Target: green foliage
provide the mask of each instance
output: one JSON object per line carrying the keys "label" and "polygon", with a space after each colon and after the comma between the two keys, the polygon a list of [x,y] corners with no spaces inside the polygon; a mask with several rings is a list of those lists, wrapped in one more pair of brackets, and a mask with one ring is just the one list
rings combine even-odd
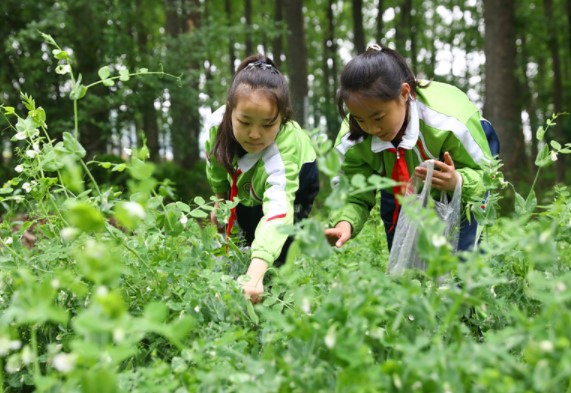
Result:
{"label": "green foliage", "polygon": [[[3,184],[0,200],[8,211],[0,225],[0,386],[8,391],[24,390],[69,392],[160,391],[246,392],[305,391],[408,392],[556,392],[569,390],[571,375],[570,343],[571,257],[568,250],[571,239],[571,191],[566,187],[555,188],[550,202],[538,206],[533,189],[526,198],[518,198],[518,213],[511,217],[501,216],[494,205],[507,185],[499,171],[501,164],[493,161],[486,166],[484,181],[491,193],[483,210],[481,201],[474,201],[472,209],[488,228],[479,252],[462,254],[462,262],[445,247],[432,247],[429,239],[435,216],[428,211],[418,213],[424,224],[419,248],[429,265],[427,273],[412,271],[397,279],[384,274],[388,255],[377,207],[362,233],[339,250],[327,246],[319,215],[287,230],[297,238],[296,248],[282,269],[272,269],[272,279],[262,303],[256,306],[244,300],[237,279],[248,263],[248,253],[233,244],[227,251],[224,237],[208,221],[215,199],[197,196],[180,201],[175,198],[171,181],[155,179],[161,168],[148,162],[149,150],[142,146],[124,161],[108,159],[85,162],[85,150],[72,133],[64,134],[58,143],[48,137],[46,115],[29,95],[21,95],[24,112],[5,105],[0,110],[15,125],[8,130],[23,144],[17,155],[16,176]],[[337,194],[324,204],[333,209],[349,195],[393,185],[377,176],[349,181],[341,177]],[[334,175],[340,166],[329,142],[315,138],[324,175]],[[125,177],[123,187],[98,184],[90,169],[94,168]],[[566,154],[569,146],[550,142],[549,153]],[[223,204],[221,214],[227,217],[231,205]],[[59,61],[68,57],[60,51],[55,54]],[[27,216],[13,214],[23,208]]]}

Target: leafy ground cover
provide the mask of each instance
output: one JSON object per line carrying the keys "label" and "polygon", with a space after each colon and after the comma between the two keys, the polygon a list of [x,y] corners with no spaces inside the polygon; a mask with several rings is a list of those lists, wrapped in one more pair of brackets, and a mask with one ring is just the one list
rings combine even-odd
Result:
{"label": "leafy ground cover", "polygon": [[[145,148],[135,151],[125,163],[84,162],[85,152],[73,133],[65,133],[62,141],[51,141],[47,132],[47,116],[28,94],[21,96],[28,112],[18,115],[12,107],[1,106],[2,113],[12,122],[14,139],[20,141],[18,176],[5,182],[0,190],[0,201],[5,210],[0,230],[0,388],[4,391],[80,392],[195,392],[560,392],[571,391],[571,253],[571,195],[567,187],[557,187],[539,206],[533,190],[525,198],[517,194],[514,216],[499,216],[495,206],[506,188],[497,163],[489,165],[485,179],[492,193],[486,206],[477,200],[470,206],[486,229],[478,252],[456,256],[432,235],[438,219],[428,210],[422,214],[423,230],[418,250],[429,262],[428,272],[411,272],[399,278],[384,274],[388,257],[379,215],[373,213],[363,233],[340,251],[331,249],[322,234],[324,220],[319,214],[289,232],[299,237],[284,267],[273,273],[263,304],[255,306],[243,299],[237,280],[248,264],[247,251],[232,243],[227,252],[224,240],[212,226],[203,224],[214,202],[197,197],[191,202],[172,202],[168,184],[157,182]],[[381,178],[344,180],[324,203],[333,208],[349,193],[386,185]],[[92,167],[128,174],[127,189],[109,188],[91,181]],[[324,176],[336,174],[338,165],[327,141],[315,139]],[[551,142],[541,151],[535,164],[544,168],[570,149]],[[87,89],[74,79],[72,101],[76,105]],[[46,36],[65,66],[68,57]],[[542,141],[548,126],[537,134]],[[113,77],[103,72],[101,82]],[[60,70],[72,75],[71,67]],[[33,243],[23,241],[33,235]]]}

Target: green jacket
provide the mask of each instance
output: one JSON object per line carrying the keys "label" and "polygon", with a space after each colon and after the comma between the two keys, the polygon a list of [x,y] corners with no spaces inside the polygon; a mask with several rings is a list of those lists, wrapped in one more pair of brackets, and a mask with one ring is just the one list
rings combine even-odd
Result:
{"label": "green jacket", "polygon": [[[405,156],[409,172],[413,173],[415,167],[426,158],[441,160],[444,152],[448,151],[454,161],[455,167],[462,177],[462,200],[465,202],[478,195],[484,197],[485,191],[483,186],[482,173],[479,164],[484,160],[492,158],[489,146],[480,122],[481,118],[479,111],[463,92],[453,86],[433,81],[425,88],[417,88],[416,99],[411,99],[408,114],[408,125],[399,147],[406,149]],[[374,136],[367,136],[354,141],[348,139],[348,122],[344,120],[336,141],[336,149],[343,156],[342,171],[348,177],[359,173],[368,177],[374,174],[391,177],[397,155],[384,151],[394,147],[391,142],[385,142]],[[331,222],[333,226],[342,221],[348,221],[353,226],[353,237],[360,232],[369,215],[371,209],[375,203],[375,192],[359,194],[348,199],[344,208],[331,214]]]}
{"label": "green jacket", "polygon": [[[316,160],[316,155],[308,134],[295,121],[289,121],[279,132],[275,142],[259,153],[249,153],[239,158],[235,157],[235,165],[241,172],[237,179],[238,197],[243,205],[249,206],[262,205],[264,215],[256,228],[255,239],[251,246],[252,258],[259,258],[270,264],[276,260],[280,253],[287,236],[278,230],[279,225],[291,225],[294,221],[294,206],[295,194],[299,187],[299,173],[303,164],[312,162]],[[214,193],[227,194],[230,190],[232,181],[231,177],[215,158],[208,154],[206,172],[208,181]],[[205,147],[207,152],[211,152],[222,117],[225,111],[225,107],[221,107],[209,118],[209,125],[210,135]]]}

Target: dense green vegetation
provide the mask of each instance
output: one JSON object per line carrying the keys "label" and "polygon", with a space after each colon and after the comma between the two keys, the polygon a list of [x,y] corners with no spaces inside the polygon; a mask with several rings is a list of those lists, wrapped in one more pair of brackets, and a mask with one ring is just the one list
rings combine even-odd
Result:
{"label": "dense green vegetation", "polygon": [[[224,238],[204,222],[213,202],[198,196],[192,200],[177,200],[169,181],[159,181],[147,147],[135,148],[124,161],[92,161],[74,132],[65,132],[55,141],[47,131],[49,115],[32,96],[21,94],[22,108],[2,104],[0,110],[10,126],[5,132],[22,144],[16,151],[15,176],[2,184],[0,201],[5,211],[0,228],[0,391],[81,392],[188,392],[330,392],[562,392],[571,390],[571,253],[571,192],[561,185],[538,201],[534,191],[515,197],[515,215],[499,215],[498,204],[509,186],[493,162],[486,170],[485,181],[492,193],[487,207],[472,206],[485,228],[479,252],[453,256],[448,245],[431,241],[438,220],[430,210],[424,212],[420,253],[429,262],[428,272],[413,272],[398,278],[385,275],[387,253],[378,213],[373,214],[363,233],[340,252],[329,247],[321,231],[327,207],[334,207],[349,193],[384,184],[380,177],[343,182],[324,202],[324,208],[301,226],[288,229],[299,238],[284,267],[275,271],[263,302],[255,307],[244,299],[237,281],[249,262],[247,252],[232,242],[227,254]],[[110,83],[111,78],[126,78],[127,73],[110,74],[102,67],[96,79],[79,82],[67,55],[49,36],[43,35],[54,56],[62,61],[60,71],[73,85],[70,106],[82,107],[81,95],[87,87]],[[560,118],[553,117],[536,133],[541,149],[535,162],[538,175],[570,150],[571,146],[544,140]],[[339,164],[327,138],[314,137],[324,179],[337,173]],[[91,172],[97,169],[111,177],[124,176],[118,186],[97,182]],[[157,78],[150,70],[138,69],[128,77]],[[74,124],[81,124],[75,110]]]}

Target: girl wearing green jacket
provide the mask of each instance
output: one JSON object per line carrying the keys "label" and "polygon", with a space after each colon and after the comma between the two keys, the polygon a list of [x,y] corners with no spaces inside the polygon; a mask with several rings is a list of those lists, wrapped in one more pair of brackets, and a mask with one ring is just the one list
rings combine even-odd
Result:
{"label": "girl wearing green jacket", "polygon": [[[491,145],[496,155],[500,146],[492,126],[481,117],[477,107],[457,88],[443,83],[418,81],[400,54],[393,50],[373,44],[366,52],[352,59],[345,67],[341,75],[338,96],[338,109],[345,119],[336,142],[336,149],[343,157],[342,172],[349,177],[356,174],[370,175],[377,174],[390,177],[404,185],[413,173],[422,179],[426,179],[426,168],[418,167],[419,163],[428,159],[435,159],[432,187],[442,191],[453,192],[459,181],[462,188],[462,201],[466,202],[477,196],[485,200],[485,192],[480,165],[483,161],[492,159]],[[332,228],[325,230],[331,244],[341,247],[345,242],[360,232],[375,202],[375,192],[370,192],[351,197],[343,208],[332,215],[331,220]],[[388,245],[390,250],[398,218],[399,203],[394,194],[403,194],[403,187],[399,186],[390,191],[381,191],[381,216],[384,223]],[[459,237],[459,250],[469,250],[475,245],[477,224],[473,219],[470,224],[463,216]]]}
{"label": "girl wearing green jacket", "polygon": [[[212,190],[218,198],[232,200],[238,196],[240,202],[232,212],[227,228],[227,235],[230,235],[234,219],[238,222],[247,245],[251,247],[251,261],[247,274],[250,280],[242,285],[246,296],[253,302],[258,302],[264,291],[263,280],[266,271],[271,264],[282,265],[292,239],[280,232],[279,226],[291,224],[307,217],[319,188],[316,154],[307,133],[291,118],[292,112],[287,82],[271,60],[261,55],[247,57],[239,66],[228,93],[226,105],[214,112],[209,120],[210,137],[206,144],[207,158],[207,177]],[[211,213],[211,221],[217,225],[216,212]]]}

